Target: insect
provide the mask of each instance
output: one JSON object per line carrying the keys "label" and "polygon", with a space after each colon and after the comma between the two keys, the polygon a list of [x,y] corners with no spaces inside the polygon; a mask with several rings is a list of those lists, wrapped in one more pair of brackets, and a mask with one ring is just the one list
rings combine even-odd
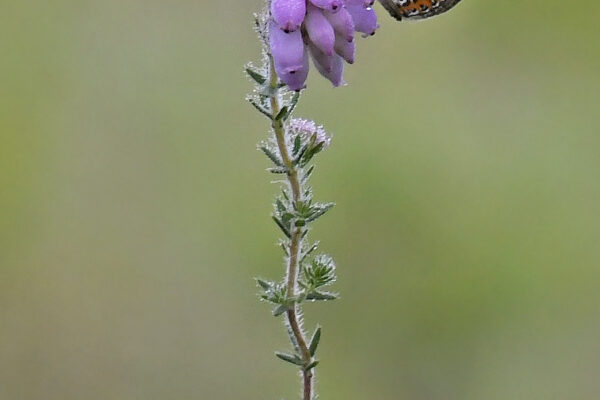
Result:
{"label": "insect", "polygon": [[410,20],[425,19],[444,13],[454,7],[461,0],[379,0],[382,5],[390,14],[392,16],[398,20],[406,19]]}

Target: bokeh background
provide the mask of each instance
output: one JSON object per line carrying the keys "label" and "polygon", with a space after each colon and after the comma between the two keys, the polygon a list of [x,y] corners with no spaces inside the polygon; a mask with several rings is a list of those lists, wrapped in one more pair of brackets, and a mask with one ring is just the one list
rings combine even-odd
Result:
{"label": "bokeh background", "polygon": [[[273,357],[273,351],[288,349],[284,328],[256,298],[253,276],[277,278],[284,272],[275,228],[269,219],[271,196],[277,191],[254,144],[267,135],[267,122],[243,100],[251,85],[241,72],[246,61],[259,59],[259,46],[252,30],[251,13],[261,7],[261,1],[58,0],[54,1],[4,1],[0,9],[0,400],[134,399],[295,399],[300,391],[295,371]],[[499,399],[597,399],[600,395],[600,144],[598,114],[600,110],[600,2],[587,0],[568,5],[562,0],[538,2],[465,0],[448,15],[422,23],[396,23],[377,5],[382,27],[375,37],[359,41],[357,63],[346,71],[349,86],[335,90],[312,72],[297,115],[314,118],[334,134],[334,145],[319,159],[314,185],[318,200],[335,200],[339,205],[316,225],[313,236],[338,260],[342,301],[307,306],[307,327],[324,324],[318,385],[322,399],[494,400]]]}

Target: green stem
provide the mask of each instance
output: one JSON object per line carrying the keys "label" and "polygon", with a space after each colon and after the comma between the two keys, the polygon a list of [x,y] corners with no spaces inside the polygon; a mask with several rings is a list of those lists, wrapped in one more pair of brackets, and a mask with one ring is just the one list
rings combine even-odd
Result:
{"label": "green stem", "polygon": [[[294,207],[301,199],[302,192],[297,169],[289,153],[285,135],[285,128],[282,120],[277,120],[273,118],[272,127],[274,131],[280,156],[287,169],[287,179],[292,191],[292,203]],[[287,296],[292,297],[296,296],[299,271],[299,258],[303,232],[303,228],[293,226],[291,234],[291,239],[289,245],[289,256],[287,268]],[[305,334],[300,325],[298,316],[302,313],[299,304],[295,304],[286,314],[292,337],[292,342],[297,344],[304,362],[307,366],[312,360]],[[270,101],[272,117],[278,115],[281,109],[277,87],[278,79],[272,57],[270,57],[270,86],[271,92]],[[314,380],[313,370],[302,369],[303,385],[303,400],[313,400]]]}

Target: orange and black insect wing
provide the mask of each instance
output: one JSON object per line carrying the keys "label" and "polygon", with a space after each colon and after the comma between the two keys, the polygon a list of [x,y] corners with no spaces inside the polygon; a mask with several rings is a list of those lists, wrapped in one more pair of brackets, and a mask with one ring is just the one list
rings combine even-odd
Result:
{"label": "orange and black insect wing", "polygon": [[392,16],[398,20],[407,19],[412,20],[429,18],[443,13],[454,7],[461,0],[379,0],[382,5]]}

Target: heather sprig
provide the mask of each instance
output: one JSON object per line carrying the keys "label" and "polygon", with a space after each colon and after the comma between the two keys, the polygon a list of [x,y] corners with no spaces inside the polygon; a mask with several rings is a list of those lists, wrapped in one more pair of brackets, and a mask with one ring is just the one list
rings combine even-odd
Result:
{"label": "heather sprig", "polygon": [[246,99],[269,121],[271,128],[270,136],[257,146],[269,161],[268,171],[281,178],[281,193],[274,199],[272,219],[282,234],[279,244],[284,253],[286,270],[283,280],[256,279],[262,300],[271,304],[273,316],[283,316],[292,349],[284,352],[275,352],[276,357],[299,368],[302,379],[302,400],[315,400],[314,375],[318,360],[316,356],[322,332],[318,325],[309,338],[303,326],[303,306],[306,301],[327,301],[336,299],[339,295],[328,288],[336,281],[336,264],[331,256],[317,252],[319,242],[311,242],[308,236],[312,223],[332,209],[335,203],[316,201],[309,182],[314,170],[314,159],[331,145],[331,137],[324,128],[313,121],[292,117],[308,75],[308,55],[310,54],[318,71],[336,86],[341,86],[344,62],[354,63],[354,31],[372,35],[378,27],[375,14],[371,7],[373,0],[270,0],[263,11],[255,16],[256,30],[263,44],[263,62],[261,66],[247,65],[246,72],[254,85],[254,90]]}
{"label": "heather sprig", "polygon": [[274,353],[278,358],[299,368],[302,376],[304,400],[316,399],[314,392],[314,370],[318,363],[316,353],[321,334],[321,328],[317,327],[309,340],[303,326],[303,315],[302,306],[305,301],[323,301],[336,299],[338,294],[324,289],[335,281],[335,264],[332,258],[325,254],[316,254],[318,243],[311,242],[308,237],[311,223],[324,215],[333,207],[334,203],[315,201],[309,180],[314,170],[313,159],[330,145],[331,138],[322,127],[308,120],[291,117],[300,96],[299,92],[294,92],[278,79],[271,55],[267,53],[266,60],[268,64],[260,68],[247,67],[246,73],[255,82],[255,89],[248,99],[271,123],[272,135],[257,146],[270,163],[268,171],[273,174],[285,177],[280,193],[273,203],[272,219],[281,232],[280,246],[283,250],[286,264],[286,273],[283,280],[277,281],[257,278],[257,283],[261,291],[261,299],[271,304],[273,315],[277,317],[283,315],[293,350]]}

